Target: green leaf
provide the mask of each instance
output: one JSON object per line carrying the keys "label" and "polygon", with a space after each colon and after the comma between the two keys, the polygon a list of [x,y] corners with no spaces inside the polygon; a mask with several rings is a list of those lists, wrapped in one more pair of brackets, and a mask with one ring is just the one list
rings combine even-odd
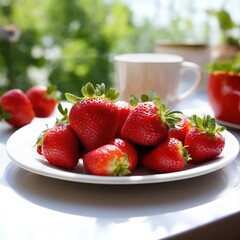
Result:
{"label": "green leaf", "polygon": [[68,102],[73,103],[75,103],[83,99],[79,97],[70,93],[65,93],[65,96]]}
{"label": "green leaf", "polygon": [[129,102],[131,106],[136,107],[138,105],[139,101],[139,100],[135,95],[131,95],[129,99]]}
{"label": "green leaf", "polygon": [[171,111],[171,110],[167,108],[164,102],[160,101],[160,99],[156,99],[153,101],[155,105],[158,109],[158,114],[162,120],[164,122],[171,128],[173,129],[177,127],[176,126],[182,119],[178,115],[183,113],[180,111]]}
{"label": "green leaf", "polygon": [[116,90],[114,88],[110,88],[107,93],[106,92],[105,98],[111,101],[114,101],[118,99],[120,95],[121,94],[117,91],[116,93]]}
{"label": "green leaf", "polygon": [[61,124],[68,125],[69,123],[68,109],[66,107],[64,110],[61,104],[61,103],[58,104],[58,109],[62,116],[62,118],[58,119],[57,117],[55,124]]}
{"label": "green leaf", "polygon": [[100,84],[102,85],[96,84],[95,93],[96,96],[103,96],[104,95],[106,90],[105,85],[104,83]]}
{"label": "green leaf", "polygon": [[86,85],[82,87],[81,91],[84,97],[86,97],[90,98],[95,96],[95,89],[93,85],[89,82],[89,83],[86,84]]}

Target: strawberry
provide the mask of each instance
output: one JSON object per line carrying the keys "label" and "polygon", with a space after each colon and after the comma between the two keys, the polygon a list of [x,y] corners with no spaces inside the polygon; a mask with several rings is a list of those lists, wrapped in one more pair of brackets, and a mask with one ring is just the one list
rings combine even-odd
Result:
{"label": "strawberry", "polygon": [[77,165],[83,150],[82,145],[79,140],[77,135],[74,131],[69,124],[68,117],[68,108],[63,109],[61,104],[58,104],[58,110],[62,115],[62,119],[56,119],[55,125],[51,128],[47,128],[43,131],[41,133],[37,140],[35,145],[36,149],[39,154],[44,156],[48,162],[52,165],[66,169],[73,168]]}
{"label": "strawberry", "polygon": [[79,140],[77,135],[71,127],[70,125],[58,124],[57,124],[45,132],[42,144],[42,154],[47,160],[50,164],[59,167],[67,169],[74,168],[78,163],[80,155],[80,147]]}
{"label": "strawberry", "polygon": [[107,143],[114,138],[117,129],[118,123],[118,108],[113,102],[120,94],[113,89],[109,89],[105,95],[105,88],[104,84],[100,85],[96,85],[95,89],[92,84],[88,83],[81,90],[84,97],[82,98],[74,96],[68,93],[65,94],[68,101],[73,102],[74,104],[71,109],[69,115],[69,121],[71,126],[75,131],[83,144],[86,150],[89,151],[99,147]]}
{"label": "strawberry", "polygon": [[129,167],[130,165],[128,161],[127,155],[123,153],[123,151],[118,147],[114,145],[110,144],[106,144],[83,155],[83,163],[86,169],[86,171],[93,175],[108,176],[122,176],[126,175],[131,173],[130,172]]}
{"label": "strawberry", "polygon": [[37,117],[47,117],[51,115],[55,109],[56,106],[59,100],[59,94],[61,94],[57,91],[55,86],[49,85],[48,87],[44,86],[34,86],[29,89],[26,93],[26,94],[31,102],[33,107],[33,109]]}
{"label": "strawberry", "polygon": [[116,137],[120,137],[120,135],[122,127],[124,124],[126,120],[126,119],[130,113],[132,109],[131,105],[128,102],[124,101],[119,101],[121,100],[117,101],[116,100],[115,104],[118,108],[118,125],[116,133]]}
{"label": "strawberry", "polygon": [[159,173],[166,173],[179,171],[183,170],[186,164],[186,162],[190,160],[190,158],[188,152],[184,146],[183,148],[182,142],[177,139],[173,138],[168,138],[168,139],[161,143],[153,149],[151,150],[147,153],[145,155],[142,159],[142,165],[147,168]]}
{"label": "strawberry", "polygon": [[207,115],[202,118],[192,114],[191,119],[193,127],[186,135],[185,140],[185,146],[187,146],[188,151],[192,159],[191,163],[200,163],[214,158],[220,155],[223,149],[225,144],[225,140],[221,133],[221,132],[225,130],[225,127],[219,126],[216,124],[215,119],[208,115]]}
{"label": "strawberry", "polygon": [[35,116],[31,103],[26,94],[19,89],[13,89],[6,92],[1,96],[0,101],[0,120],[4,120],[8,122],[11,125],[16,128],[19,128],[31,122]]}
{"label": "strawberry", "polygon": [[111,139],[110,143],[118,147],[126,154],[128,159],[129,165],[128,169],[132,172],[136,167],[138,162],[138,155],[137,151],[133,145],[124,140],[119,138],[116,138],[112,140]]}
{"label": "strawberry", "polygon": [[191,126],[189,119],[184,115],[182,114],[178,116],[182,119],[181,120],[179,123],[177,123],[175,128],[173,128],[169,129],[168,136],[171,137],[177,138],[179,140],[183,142],[184,142],[185,137],[187,133],[190,130]]}
{"label": "strawberry", "polygon": [[157,99],[152,101],[139,103],[131,112],[127,118],[122,128],[121,133],[121,137],[127,140],[132,143],[147,146],[155,146],[166,139],[168,136],[168,131],[170,127],[174,127],[175,124],[181,120],[181,119],[175,115],[181,113],[177,111],[171,111],[167,109],[164,103],[161,103],[159,99]]}

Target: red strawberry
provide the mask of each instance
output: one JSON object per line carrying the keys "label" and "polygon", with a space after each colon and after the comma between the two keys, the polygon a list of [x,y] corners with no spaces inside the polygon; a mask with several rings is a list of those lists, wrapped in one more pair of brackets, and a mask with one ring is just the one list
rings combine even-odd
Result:
{"label": "red strawberry", "polygon": [[173,127],[173,125],[181,120],[174,115],[181,112],[174,111],[172,112],[166,109],[165,105],[158,100],[155,100],[151,102],[142,102],[137,105],[131,112],[127,118],[123,126],[121,133],[121,137],[135,144],[138,144],[146,146],[155,146],[166,139],[168,137],[168,133],[169,127]]}
{"label": "red strawberry", "polygon": [[187,146],[188,151],[192,159],[191,163],[199,163],[205,161],[210,160],[220,155],[223,149],[225,144],[225,140],[221,133],[225,128],[216,124],[215,119],[208,115],[201,118],[195,115],[191,117],[193,128],[189,130],[185,138],[185,146]]}
{"label": "red strawberry", "polygon": [[173,138],[168,138],[168,139],[161,143],[156,147],[152,150],[149,151],[142,159],[142,165],[147,168],[155,171],[159,173],[166,173],[180,171],[184,168],[186,163],[190,158],[186,149],[183,147],[182,142],[177,139]]}
{"label": "red strawberry", "polygon": [[169,129],[168,135],[169,137],[173,137],[183,142],[184,142],[185,137],[188,131],[190,130],[191,126],[189,119],[184,115],[182,114],[178,116],[182,119],[181,120],[180,122],[176,124],[176,128],[173,128]]}
{"label": "red strawberry", "polygon": [[74,96],[70,94],[66,94],[67,99],[72,102],[74,102],[69,114],[69,120],[70,124],[77,134],[87,151],[89,151],[99,147],[107,143],[114,138],[116,131],[118,123],[118,107],[110,100],[114,100],[120,95],[114,91],[116,90],[110,89],[105,96],[105,85],[97,85],[95,89],[92,84],[88,83],[87,85],[82,88],[83,98],[79,98]]}
{"label": "red strawberry", "polygon": [[46,158],[49,163],[55,166],[67,169],[72,168],[74,168],[78,163],[80,155],[80,145],[79,140],[77,135],[71,127],[70,125],[58,124],[56,124],[51,128],[44,134],[44,138],[42,144],[42,155]]}
{"label": "red strawberry", "polygon": [[83,163],[86,169],[89,173],[94,175],[109,176],[121,176],[126,175],[130,173],[129,166],[130,165],[128,161],[127,155],[123,153],[123,151],[118,147],[114,145],[110,144],[106,144],[85,154],[83,157]]}
{"label": "red strawberry", "polygon": [[33,108],[34,111],[37,117],[47,117],[51,115],[55,109],[56,106],[59,100],[59,92],[57,91],[55,86],[47,86],[49,87],[43,86],[32,86],[26,93],[27,95],[32,104]]}
{"label": "red strawberry", "polygon": [[137,151],[134,146],[129,143],[126,141],[119,138],[116,138],[111,141],[110,140],[110,144],[112,144],[118,147],[126,154],[128,159],[129,165],[128,169],[132,172],[136,167],[138,162],[138,155]]}
{"label": "red strawberry", "polygon": [[31,122],[35,116],[31,103],[26,94],[19,89],[13,89],[6,92],[1,96],[0,101],[0,120],[4,119],[6,121],[11,125],[16,128],[19,128]]}
{"label": "red strawberry", "polygon": [[130,113],[132,109],[131,105],[128,102],[124,101],[120,101],[120,100],[115,103],[115,104],[118,108],[118,125],[116,133],[116,137],[120,137],[120,135],[122,127],[124,124],[126,120],[126,119]]}

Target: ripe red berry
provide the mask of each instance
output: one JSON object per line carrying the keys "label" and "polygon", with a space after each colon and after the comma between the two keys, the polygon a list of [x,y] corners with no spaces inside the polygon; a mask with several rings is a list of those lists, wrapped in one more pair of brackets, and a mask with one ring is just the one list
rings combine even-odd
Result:
{"label": "ripe red berry", "polygon": [[19,89],[13,89],[6,92],[1,96],[0,101],[0,120],[4,120],[14,127],[19,128],[27,124],[28,124],[34,119],[35,115],[30,101],[24,92]]}
{"label": "ripe red berry", "polygon": [[123,153],[123,151],[118,147],[114,145],[110,144],[106,144],[85,154],[83,157],[83,162],[86,169],[89,173],[94,175],[109,176],[122,176],[126,175],[130,173],[129,166],[130,165],[128,161],[127,155]]}
{"label": "ripe red berry", "polygon": [[33,109],[37,117],[47,117],[51,115],[55,109],[56,106],[59,100],[59,92],[57,91],[55,86],[47,86],[49,87],[43,86],[32,86],[26,93],[27,95],[32,104]]}
{"label": "ripe red berry", "polygon": [[145,155],[142,159],[142,165],[147,168],[159,173],[165,173],[174,172],[178,171],[183,170],[187,161],[191,159],[190,158],[187,151],[185,147],[183,147],[182,142],[177,139],[173,138],[168,138],[168,139],[161,143],[156,147],[152,150],[151,150],[147,153]]}

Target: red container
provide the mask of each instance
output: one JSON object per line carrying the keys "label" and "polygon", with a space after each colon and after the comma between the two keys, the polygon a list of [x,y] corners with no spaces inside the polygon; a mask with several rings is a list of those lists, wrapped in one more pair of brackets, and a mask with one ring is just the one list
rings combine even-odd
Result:
{"label": "red container", "polygon": [[234,74],[223,72],[218,72],[210,74],[207,89],[209,102],[213,110],[216,119],[222,121],[228,122],[234,124],[240,125],[240,74]]}

